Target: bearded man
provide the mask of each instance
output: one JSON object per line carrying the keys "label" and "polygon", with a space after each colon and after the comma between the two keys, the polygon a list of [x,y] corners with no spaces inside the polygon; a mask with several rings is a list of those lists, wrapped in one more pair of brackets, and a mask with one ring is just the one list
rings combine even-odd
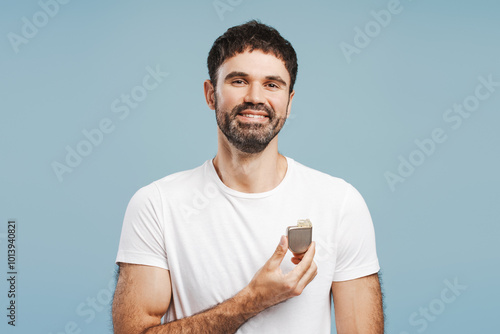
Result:
{"label": "bearded man", "polygon": [[[203,82],[207,106],[214,111],[218,126],[218,150],[216,156],[197,168],[169,175],[138,190],[129,203],[125,216],[117,259],[120,269],[113,305],[113,322],[115,333],[331,333],[331,301],[333,296],[337,333],[383,333],[384,324],[373,223],[364,201],[354,187],[343,180],[309,168],[278,152],[278,135],[290,113],[298,65],[293,46],[273,28],[255,21],[250,22],[230,28],[214,42],[208,57],[209,80]],[[283,234],[287,227],[304,220],[312,223],[312,241],[303,253],[288,252],[290,240]]]}

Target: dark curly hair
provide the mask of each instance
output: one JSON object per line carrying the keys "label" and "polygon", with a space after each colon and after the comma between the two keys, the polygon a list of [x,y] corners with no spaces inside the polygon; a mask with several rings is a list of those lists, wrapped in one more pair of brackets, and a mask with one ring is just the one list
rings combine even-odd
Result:
{"label": "dark curly hair", "polygon": [[261,23],[255,20],[252,20],[247,23],[229,28],[225,33],[216,39],[208,55],[207,64],[210,79],[215,88],[217,81],[217,73],[220,66],[228,59],[240,53],[247,51],[260,50],[266,54],[271,53],[284,62],[291,79],[289,92],[292,91],[296,79],[298,67],[296,54],[290,42],[283,38],[275,28]]}

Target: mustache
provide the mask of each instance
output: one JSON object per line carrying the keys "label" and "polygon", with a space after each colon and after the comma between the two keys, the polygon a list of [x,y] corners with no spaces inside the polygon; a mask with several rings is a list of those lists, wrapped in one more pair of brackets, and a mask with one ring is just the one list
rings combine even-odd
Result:
{"label": "mustache", "polygon": [[241,104],[234,107],[232,111],[232,116],[234,117],[240,113],[245,110],[265,111],[270,119],[274,118],[275,114],[275,113],[274,109],[264,104],[255,104],[247,102]]}

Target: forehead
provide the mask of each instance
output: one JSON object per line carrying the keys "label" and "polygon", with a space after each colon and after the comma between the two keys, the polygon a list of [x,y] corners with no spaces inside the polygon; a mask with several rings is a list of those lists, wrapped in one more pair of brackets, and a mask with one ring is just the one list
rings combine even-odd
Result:
{"label": "forehead", "polygon": [[225,76],[227,74],[234,71],[247,73],[250,76],[256,78],[270,76],[279,76],[285,80],[290,85],[290,77],[283,61],[271,53],[265,53],[260,50],[253,50],[252,52],[248,51],[238,54],[226,60],[220,67],[218,73],[218,82],[220,82]]}

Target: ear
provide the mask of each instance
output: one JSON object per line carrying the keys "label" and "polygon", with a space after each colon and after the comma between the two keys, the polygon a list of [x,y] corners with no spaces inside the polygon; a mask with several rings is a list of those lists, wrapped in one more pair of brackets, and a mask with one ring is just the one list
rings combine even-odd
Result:
{"label": "ear", "polygon": [[207,105],[211,110],[215,110],[215,90],[213,85],[211,81],[207,79],[207,80],[204,81],[204,93]]}
{"label": "ear", "polygon": [[295,92],[293,89],[291,93],[290,92],[289,100],[287,108],[287,113],[286,117],[288,120],[288,118],[290,114],[292,103],[293,98],[295,94]]}

